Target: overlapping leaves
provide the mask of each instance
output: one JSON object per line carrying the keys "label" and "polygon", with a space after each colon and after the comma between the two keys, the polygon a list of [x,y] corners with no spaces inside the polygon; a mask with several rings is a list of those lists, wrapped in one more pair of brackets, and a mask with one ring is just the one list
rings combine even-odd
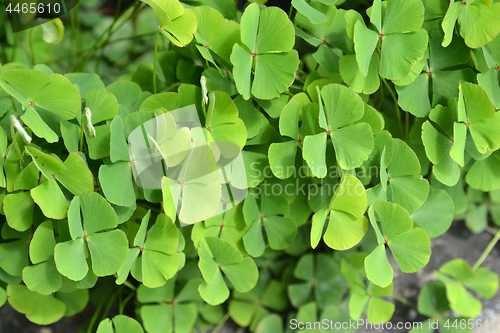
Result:
{"label": "overlapping leaves", "polygon": [[341,271],[348,283],[350,288],[349,311],[351,318],[356,320],[362,318],[365,313],[369,322],[374,323],[386,322],[390,320],[395,310],[395,305],[381,298],[391,296],[393,292],[393,284],[391,283],[386,287],[382,287],[375,285],[371,282],[366,280],[364,265],[365,259],[367,255],[364,253],[351,253],[342,259],[341,264]]}
{"label": "overlapping leaves", "polygon": [[[428,38],[427,33],[422,27],[424,16],[424,7],[421,0],[388,0],[385,7],[381,0],[375,0],[370,12],[370,21],[375,27],[376,31],[370,29],[365,26],[364,22],[360,20],[355,23],[354,34],[354,41],[357,63],[362,74],[366,77],[371,69],[379,72],[380,76],[387,79],[396,80],[404,78],[409,74],[416,63],[423,58],[427,45]],[[372,66],[372,58],[380,56],[379,61],[375,60]]]}
{"label": "overlapping leaves", "polygon": [[185,46],[192,40],[197,28],[197,22],[195,12],[191,9],[187,9],[177,0],[149,0],[148,3],[154,10],[158,19],[160,26],[160,31],[175,45],[181,47]]}
{"label": "overlapping leaves", "polygon": [[481,312],[482,306],[481,302],[471,295],[467,288],[471,289],[482,297],[488,299],[493,297],[497,292],[499,285],[499,280],[497,275],[485,268],[472,269],[464,259],[454,259],[441,267],[440,270],[435,272],[436,277],[446,286],[446,294],[449,301],[451,309],[466,317],[472,318],[477,316]]}

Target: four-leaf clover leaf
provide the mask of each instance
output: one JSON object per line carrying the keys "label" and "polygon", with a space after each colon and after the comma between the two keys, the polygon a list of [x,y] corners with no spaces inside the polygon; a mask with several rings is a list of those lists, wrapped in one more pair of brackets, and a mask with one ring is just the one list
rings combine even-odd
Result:
{"label": "four-leaf clover leaf", "polygon": [[299,62],[298,52],[292,49],[295,42],[293,24],[282,10],[276,7],[267,7],[260,12],[258,4],[254,3],[247,7],[241,19],[241,39],[242,45],[235,44],[231,55],[231,61],[234,66],[233,71],[234,79],[239,93],[247,100],[253,95],[254,97],[267,100],[277,97],[287,89],[294,81]]}

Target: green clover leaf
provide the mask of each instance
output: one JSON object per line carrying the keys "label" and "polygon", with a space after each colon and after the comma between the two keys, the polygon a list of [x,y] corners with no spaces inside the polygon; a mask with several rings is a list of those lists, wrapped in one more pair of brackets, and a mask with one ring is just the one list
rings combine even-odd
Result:
{"label": "green clover leaf", "polygon": [[366,312],[368,321],[373,323],[385,321],[389,321],[395,310],[395,305],[381,298],[391,296],[393,292],[393,283],[383,289],[366,280],[366,276],[364,273],[364,262],[367,255],[364,253],[350,253],[343,258],[341,262],[341,271],[348,283],[350,288],[349,311],[351,318],[356,320],[362,318]]}
{"label": "green clover leaf", "polygon": [[[320,1],[313,1],[308,3],[307,13],[299,10],[295,17],[294,23],[296,24],[295,29],[296,35],[301,37],[310,44],[317,47],[323,44],[333,45],[339,48],[346,54],[350,54],[354,53],[354,45],[352,41],[352,34],[350,35],[349,27],[356,19],[361,19],[361,15],[353,10],[347,11],[343,9],[337,9],[332,2],[328,3]],[[321,18],[322,22],[312,21],[308,18],[309,13]]]}
{"label": "green clover leaf", "polygon": [[421,170],[419,159],[415,153],[406,143],[399,139],[393,139],[393,148],[392,159],[388,166],[386,171],[385,153],[382,154],[384,158],[381,158],[381,184],[371,189],[370,196],[376,191],[380,191],[380,196],[375,202],[370,201],[371,205],[380,200],[385,200],[389,195],[391,201],[401,206],[409,212],[412,212],[420,207],[427,199],[429,192],[429,182],[419,174]]}
{"label": "green clover leaf", "polygon": [[[387,258],[386,249],[387,244],[392,252],[402,271],[407,273],[416,272],[425,266],[428,262],[431,254],[430,243],[430,238],[426,232],[420,228],[414,228],[412,219],[407,211],[397,204],[381,201],[370,207],[369,212],[370,221],[377,234],[378,245],[374,251],[366,257],[365,262],[366,275],[369,280],[380,287],[384,288],[390,285],[393,280],[393,271]],[[381,222],[379,227],[377,221]]]}
{"label": "green clover leaf", "polygon": [[154,225],[147,233],[151,211],[149,211],[142,220],[140,229],[138,231],[134,240],[134,246],[128,250],[127,259],[118,271],[118,277],[115,283],[120,284],[124,283],[127,278],[130,271],[136,280],[141,281],[147,288],[157,288],[163,286],[177,271],[179,267],[180,259],[179,255],[176,251],[178,244],[179,235],[174,223],[164,214],[159,214]]}
{"label": "green clover leaf", "polygon": [[[364,236],[368,228],[368,222],[364,214],[366,210],[367,198],[363,184],[354,176],[350,174],[344,174],[328,206],[316,213],[313,217],[311,232],[311,247],[316,248],[322,235],[325,242],[329,247],[338,250],[346,250],[358,244]],[[323,236],[323,232],[327,217],[329,221],[327,228]]]}
{"label": "green clover leaf", "polygon": [[270,314],[268,315],[263,317],[260,321],[256,327],[256,331],[263,333],[281,333],[284,331],[282,318],[277,314]]}
{"label": "green clover leaf", "polygon": [[439,271],[435,271],[435,276],[446,286],[446,294],[449,301],[451,309],[466,317],[471,318],[476,317],[480,312],[482,308],[481,302],[471,295],[467,288],[471,289],[483,298],[488,299],[493,297],[497,292],[499,285],[499,279],[497,275],[485,268],[479,268],[474,271],[464,259],[454,259],[441,267]]}
{"label": "green clover leaf", "polygon": [[109,230],[117,227],[117,217],[115,212],[108,202],[98,194],[94,192],[83,194],[79,196],[75,196],[68,211],[68,221],[71,240],[57,244],[55,248],[55,260],[58,271],[63,275],[74,281],[81,281],[90,271],[85,257],[90,255],[93,273],[98,276],[106,276],[116,273],[127,257],[128,242],[125,233],[120,230]]}
{"label": "green clover leaf", "polygon": [[96,333],[144,333],[141,324],[134,319],[124,315],[117,315],[112,319],[106,318],[100,322]]}
{"label": "green clover leaf", "polygon": [[266,234],[269,247],[276,250],[284,249],[291,245],[297,233],[297,229],[294,220],[283,216],[288,213],[290,209],[287,199],[283,194],[275,195],[269,189],[264,182],[259,188],[248,195],[243,206],[243,212],[245,221],[249,229],[243,237],[243,241],[246,251],[254,257],[261,257],[265,250],[266,244],[264,237],[264,229]]}
{"label": "green clover leaf", "polygon": [[241,41],[243,45],[235,44],[231,55],[231,62],[234,66],[233,73],[238,91],[246,101],[252,96],[261,99],[272,99],[284,92],[294,81],[299,62],[297,51],[292,49],[294,44],[294,29],[286,14],[281,9],[274,7],[266,7],[261,13],[258,4],[252,4],[246,8],[241,20]]}
{"label": "green clover leaf", "polygon": [[223,272],[236,290],[240,292],[246,292],[252,289],[256,285],[258,278],[258,270],[252,258],[248,257],[243,257],[236,248],[223,239],[211,237],[206,237],[206,244],[201,242],[198,251],[200,259],[198,265],[205,281],[198,288],[201,296],[206,302],[212,305],[216,305],[225,301],[229,296],[229,290],[222,274]]}
{"label": "green clover leaf", "polygon": [[144,285],[140,285],[137,291],[137,298],[139,302],[143,304],[140,308],[140,312],[146,331],[152,333],[170,333],[174,332],[187,333],[191,331],[196,322],[198,315],[198,309],[197,304],[201,299],[198,290],[199,285],[204,281],[200,278],[193,278],[186,282],[180,290],[176,292],[176,278],[175,276],[166,282],[166,284],[158,288],[149,288]]}
{"label": "green clover leaf", "polygon": [[309,19],[310,22],[314,24],[319,24],[328,20],[327,16],[320,11],[311,6],[310,4],[305,1],[307,0],[292,0],[292,6],[294,6],[297,10],[300,13]]}
{"label": "green clover leaf", "polygon": [[[442,32],[438,31],[432,31],[429,36],[429,62],[425,64],[423,73],[418,75],[414,81],[407,85],[400,85],[396,82],[396,88],[399,97],[398,102],[402,109],[409,112],[418,117],[424,117],[428,115],[432,108],[439,104],[446,105],[447,101],[458,95],[460,82],[469,81],[474,81],[474,72],[469,68],[454,69],[458,66],[466,64],[470,60],[470,55],[467,47],[462,39],[455,39],[448,47],[444,48],[441,44],[443,36]],[[432,88],[432,101],[429,95],[429,88]]]}
{"label": "green clover leaf", "polygon": [[455,161],[463,166],[463,146],[467,132],[470,132],[474,143],[479,153],[484,155],[490,151],[494,151],[500,148],[500,135],[497,134],[500,123],[500,116],[496,117],[495,108],[482,87],[468,82],[463,82],[460,86],[460,90],[458,104],[458,121],[454,125],[454,140],[458,146],[455,150],[453,147],[450,154]]}
{"label": "green clover leaf", "polygon": [[[268,153],[271,170],[275,176],[281,179],[287,179],[295,173],[296,156],[298,147],[303,148],[303,154],[304,158],[308,163],[312,171],[320,177],[325,177],[326,173],[325,154],[321,150],[321,145],[319,148],[320,152],[317,152],[317,147],[308,141],[308,145],[301,146],[304,138],[321,132],[317,120],[319,110],[317,105],[309,103],[302,106],[299,101],[290,101],[283,109],[280,116],[279,125],[279,129],[282,136],[286,136],[294,139],[290,141],[272,143],[269,147]],[[302,122],[299,129],[299,118],[302,113]],[[315,158],[319,158],[316,162]]]}
{"label": "green clover leaf", "polygon": [[[230,96],[223,92],[219,91],[210,92],[209,98],[209,102],[205,124],[206,130],[211,134],[212,138],[209,137],[208,141],[220,142],[223,143],[230,142],[236,144],[241,150],[245,145],[247,137],[247,131],[244,123],[238,116],[238,109],[230,97]],[[231,157],[231,154],[228,155],[229,152],[222,150],[221,152],[224,157]]]}
{"label": "green clover leaf", "polygon": [[[458,324],[455,323],[466,322],[468,318],[462,317],[456,317],[444,315],[451,310],[449,302],[447,298],[445,285],[440,281],[433,281],[425,284],[421,289],[418,301],[418,309],[419,313],[423,314],[431,318],[430,319],[422,323],[424,328],[430,328],[430,332],[434,332],[430,323],[436,323],[439,317],[439,328],[441,332],[465,332],[470,332],[473,330],[469,328],[460,329]],[[416,333],[420,331],[416,328],[410,330],[410,333]]]}
{"label": "green clover leaf", "polygon": [[300,258],[294,270],[294,276],[301,281],[299,283],[295,283],[288,285],[288,294],[291,302],[294,307],[298,308],[311,300],[311,296],[315,300],[318,307],[322,309],[331,304],[339,301],[343,294],[344,290],[343,286],[339,282],[339,268],[337,264],[332,258],[327,255],[319,252],[317,255],[310,254],[306,254]]}
{"label": "green clover leaf", "polygon": [[36,291],[43,295],[49,295],[59,290],[62,285],[62,276],[57,270],[54,258],[54,250],[56,243],[54,236],[52,221],[44,221],[36,230],[30,243],[30,256],[33,266],[28,266],[23,269],[23,280],[30,291]]}
{"label": "green clover leaf", "polygon": [[375,50],[379,56],[379,72],[380,76],[387,79],[396,80],[406,77],[411,71],[413,66],[423,58],[427,45],[428,39],[427,32],[421,28],[424,20],[424,7],[421,0],[387,0],[386,10],[382,12],[382,0],[375,0],[371,10],[370,21],[375,26],[376,31],[367,28],[362,20],[356,21],[354,31],[354,41],[357,63],[363,76],[367,77]]}
{"label": "green clover leaf", "polygon": [[500,160],[500,152],[496,151],[488,157],[482,160],[479,160],[475,162],[468,172],[466,176],[466,181],[471,187],[475,189],[479,189],[483,191],[490,191],[495,190],[500,188],[500,170],[496,166]]}
{"label": "green clover leaf", "polygon": [[225,240],[238,249],[243,254],[247,254],[243,242],[243,236],[247,233],[248,227],[245,222],[243,214],[243,204],[241,204],[223,213],[208,219],[203,222],[195,224],[191,234],[191,238],[196,248],[199,247],[200,242],[204,242],[206,237],[217,237]]}
{"label": "green clover leaf", "polygon": [[[458,142],[454,146],[454,129],[452,124],[458,120],[457,113],[448,107],[439,105],[431,111],[429,115],[429,120],[424,123],[422,127],[422,138],[426,154],[429,159],[433,164],[433,175],[442,183],[449,186],[454,186],[459,181],[460,175],[460,165],[452,158],[451,153],[452,147],[458,148]],[[465,149],[465,140],[461,144]]]}
{"label": "green clover leaf", "polygon": [[14,229],[22,232],[27,230],[31,227],[33,220],[34,202],[29,192],[20,192],[6,195],[4,199],[4,211],[7,223],[10,227]]}
{"label": "green clover leaf", "polygon": [[217,66],[214,56],[222,58],[224,62],[224,65],[231,66],[230,57],[234,43],[240,43],[240,25],[234,21],[225,19],[223,15],[220,12],[213,8],[205,6],[201,6],[193,8],[198,22],[198,27],[195,34],[196,41],[200,44],[195,45],[203,58]]}
{"label": "green clover leaf", "polygon": [[492,4],[492,1],[469,1],[450,2],[449,7],[443,20],[441,25],[444,32],[444,38],[442,44],[446,48],[451,42],[453,37],[456,20],[460,22],[460,34],[465,40],[467,46],[474,49],[482,47],[496,37],[500,32],[500,22],[496,19],[500,14],[500,6],[498,3]]}
{"label": "green clover leaf", "polygon": [[31,234],[31,232],[24,232],[22,233],[9,228],[9,227],[6,223],[2,228],[2,238],[9,241],[0,244],[0,267],[5,274],[11,278],[5,281],[11,284],[15,284],[20,282],[23,269],[29,265],[29,245]]}
{"label": "green clover leaf", "polygon": [[175,45],[179,47],[182,47],[190,43],[197,29],[197,25],[198,25],[195,13],[192,9],[187,9],[177,0],[148,0],[148,4],[152,7],[156,15],[160,25],[160,32],[164,35]]}
{"label": "green clover leaf", "polygon": [[8,285],[6,290],[9,303],[15,310],[26,315],[29,320],[39,325],[48,325],[59,321],[64,315],[66,311],[66,304],[52,296],[42,295],[37,292],[31,291],[25,286],[21,285]]}
{"label": "green clover leaf", "polygon": [[364,105],[360,97],[350,88],[337,84],[328,84],[321,89],[321,97],[324,102],[324,111],[322,101],[320,101],[320,109],[319,124],[325,131],[318,134],[306,136],[304,139],[304,158],[315,175],[319,177],[326,175],[326,167],[324,163],[324,158],[326,147],[326,142],[328,135],[330,136],[334,147],[337,161],[343,169],[350,170],[360,166],[368,158],[374,147],[373,133],[369,124],[363,123],[352,124],[362,118],[364,113]]}
{"label": "green clover leaf", "polygon": [[283,311],[288,305],[288,301],[286,297],[286,287],[280,281],[272,279],[267,274],[261,274],[256,286],[249,292],[243,293],[236,291],[233,292],[233,297],[230,302],[228,308],[228,312],[232,320],[242,327],[249,327],[250,330],[254,330],[261,319],[265,316],[271,313],[270,310],[277,311]]}
{"label": "green clover leaf", "polygon": [[423,228],[428,233],[431,238],[435,238],[445,233],[450,227],[453,221],[455,208],[453,200],[447,192],[443,190],[435,190],[431,189],[428,199],[420,208],[411,213],[411,217],[415,224]]}
{"label": "green clover leaf", "polygon": [[[0,86],[8,93],[22,104],[23,108],[35,105],[39,107],[52,112],[64,119],[68,120],[76,117],[81,107],[81,103],[80,96],[75,88],[68,79],[59,74],[54,74],[48,75],[40,71],[35,70],[19,69],[4,72],[0,77]],[[44,125],[38,121],[39,127]]]}

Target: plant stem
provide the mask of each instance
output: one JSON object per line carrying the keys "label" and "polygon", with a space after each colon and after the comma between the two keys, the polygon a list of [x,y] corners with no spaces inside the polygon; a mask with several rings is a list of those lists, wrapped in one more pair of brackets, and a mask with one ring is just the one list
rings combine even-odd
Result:
{"label": "plant stem", "polygon": [[416,305],[409,301],[405,298],[397,294],[393,294],[392,296],[397,300],[402,303],[418,311],[418,309]]}
{"label": "plant stem", "polygon": [[134,291],[136,291],[137,288],[128,281],[125,281],[124,284],[126,286]]}
{"label": "plant stem", "polygon": [[29,40],[30,50],[32,58],[32,64],[34,67],[36,63],[34,49],[32,39],[32,34],[33,28],[31,28],[29,32]]}
{"label": "plant stem", "polygon": [[226,314],[221,320],[215,327],[211,332],[211,333],[215,333],[219,332],[219,331],[228,319],[229,317],[229,313],[226,313]]}
{"label": "plant stem", "polygon": [[[73,36],[73,40],[75,47],[75,55],[77,56],[77,60],[80,52],[79,47],[78,39],[78,35],[79,35],[77,31],[75,15],[75,11],[71,10],[70,13],[70,19],[72,30]],[[78,59],[77,62],[78,64]]]}
{"label": "plant stem", "polygon": [[480,257],[477,261],[472,268],[473,272],[474,271],[482,264],[494,247],[500,238],[500,230],[498,230],[495,236],[484,251]]}
{"label": "plant stem", "polygon": [[118,291],[114,293],[113,294],[109,300],[107,304],[105,309],[104,310],[103,314],[101,317],[101,321],[107,318],[110,310],[114,303],[119,291]]}
{"label": "plant stem", "polygon": [[381,78],[383,82],[389,91],[394,101],[397,115],[398,124],[400,128],[401,134],[404,138],[406,136],[404,133],[400,112],[397,99],[395,93],[388,83],[384,78]]}
{"label": "plant stem", "polygon": [[17,153],[20,160],[21,165],[24,170],[25,167],[24,160],[19,147],[16,137],[13,124],[11,122],[10,128],[12,139]]}
{"label": "plant stem", "polygon": [[80,138],[79,151],[83,152],[83,141],[84,133],[83,126],[84,118],[83,120],[84,115],[83,111],[82,113],[80,129]]}
{"label": "plant stem", "polygon": [[104,297],[103,296],[99,303],[97,308],[92,317],[88,327],[87,329],[87,333],[92,333],[93,330],[92,330],[95,323],[102,307],[106,298]]}
{"label": "plant stem", "polygon": [[380,98],[378,104],[377,110],[379,110],[380,111],[382,107],[384,97],[385,93],[384,95],[384,89],[382,84],[380,87]]}
{"label": "plant stem", "polygon": [[126,305],[134,295],[133,293],[130,293],[123,301],[120,305],[119,308],[119,314],[122,315],[124,311]]}
{"label": "plant stem", "polygon": [[17,115],[17,107],[16,107],[14,98],[11,96],[10,96],[14,110]]}
{"label": "plant stem", "polygon": [[410,132],[409,127],[409,112],[405,112],[405,128],[406,134],[405,138],[408,139],[409,137]]}
{"label": "plant stem", "polygon": [[134,15],[140,8],[144,4],[139,0],[135,0],[134,4],[128,9],[118,16],[117,20],[113,22],[109,29],[104,32],[94,44],[90,49],[90,51],[86,54],[81,56],[80,60],[77,64],[76,69],[81,68],[85,62],[89,60],[94,54],[96,51],[105,45],[107,45],[109,40],[114,32],[115,32],[128,21],[128,19]]}
{"label": "plant stem", "polygon": [[156,74],[157,62],[157,42],[158,36],[160,32],[159,28],[156,33],[155,35],[155,39],[154,56],[154,63],[153,74],[153,78],[154,94],[157,94]]}
{"label": "plant stem", "polygon": [[495,229],[491,227],[487,226],[485,226],[485,231],[486,231],[494,236],[495,236],[498,231]]}
{"label": "plant stem", "polygon": [[14,34],[14,42],[13,46],[11,62],[15,62],[16,51],[17,51],[18,38],[17,34]]}

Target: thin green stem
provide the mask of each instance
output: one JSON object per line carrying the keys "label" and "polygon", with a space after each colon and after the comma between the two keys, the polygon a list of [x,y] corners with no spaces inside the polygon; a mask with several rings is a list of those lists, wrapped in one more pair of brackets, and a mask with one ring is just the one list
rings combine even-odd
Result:
{"label": "thin green stem", "polygon": [[404,132],[402,123],[401,116],[399,108],[398,101],[394,91],[393,90],[388,83],[383,77],[382,79],[383,83],[384,83],[391,95],[393,99],[395,104],[395,108],[397,116],[398,124],[400,128],[401,134],[404,137],[402,138],[406,137],[406,134]]}
{"label": "thin green stem", "polygon": [[82,111],[81,123],[80,130],[80,134],[79,151],[82,152],[83,152],[83,147],[84,129],[83,130],[84,123],[83,125],[84,119],[84,114]]}
{"label": "thin green stem", "polygon": [[126,305],[134,295],[134,293],[130,293],[121,303],[119,307],[119,313],[121,316],[124,312],[124,308],[125,310]]}
{"label": "thin green stem", "polygon": [[385,94],[384,87],[383,89],[384,85],[380,85],[380,99],[377,106],[377,110],[381,110]]}
{"label": "thin green stem", "polygon": [[113,22],[109,29],[104,32],[94,44],[90,49],[90,51],[81,57],[77,65],[77,69],[79,68],[94,55],[97,50],[106,45],[113,34],[115,32],[119,29],[140,9],[143,4],[140,0],[135,0],[133,7],[131,7],[119,15],[117,20]]}
{"label": "thin green stem", "polygon": [[124,285],[131,289],[131,290],[135,291],[138,289],[128,281],[124,281]]}
{"label": "thin green stem", "polygon": [[10,96],[14,110],[16,113],[17,115],[17,109],[14,98],[11,96]]}
{"label": "thin green stem", "polygon": [[409,137],[410,130],[409,129],[409,112],[405,112],[405,125],[406,137],[404,138],[408,139]]}
{"label": "thin green stem", "polygon": [[97,308],[92,317],[88,327],[87,329],[87,333],[92,333],[93,329],[94,326],[98,316],[104,304],[104,301],[107,299],[104,297],[103,296],[99,303]]}
{"label": "thin green stem", "polygon": [[206,107],[204,99],[203,101],[204,96],[202,96],[202,104],[201,102],[202,110],[205,118],[205,122],[207,119],[207,114]]}
{"label": "thin green stem", "polygon": [[[113,40],[108,42],[107,45],[109,45],[129,40],[133,40],[151,36],[155,34],[156,32],[152,33],[147,33],[130,36],[125,37]],[[62,56],[48,60],[45,64],[57,63],[63,60],[76,55],[78,54],[74,52],[72,53],[66,54]],[[91,51],[92,47],[88,47],[90,48],[81,49],[82,53],[83,52]]]}
{"label": "thin green stem", "polygon": [[293,21],[293,19],[295,8],[293,5],[290,5],[290,7],[288,15],[289,19]]}
{"label": "thin green stem", "polygon": [[490,253],[500,238],[500,230],[499,230],[494,237],[472,268],[473,271],[475,271],[484,261]]}
{"label": "thin green stem", "polygon": [[82,47],[81,32],[81,25],[80,16],[79,3],[77,3],[75,7],[75,21],[77,36],[76,35],[77,53],[77,57],[81,52]]}
{"label": "thin green stem", "polygon": [[15,62],[15,58],[17,49],[18,41],[18,35],[16,34],[14,34],[13,39],[14,37],[14,42],[13,46],[11,62]]}
{"label": "thin green stem", "polygon": [[100,55],[97,59],[95,69],[96,67],[96,74],[98,71],[98,69],[101,62],[104,57],[104,49],[106,45],[107,47],[111,34],[111,32],[114,26],[119,18],[122,4],[122,0],[118,0],[116,10],[115,8],[115,13],[114,18],[112,23],[108,29],[108,36],[104,44],[100,46],[99,50],[98,51],[100,50]]}
{"label": "thin green stem", "polygon": [[21,165],[23,169],[25,168],[25,164],[24,161],[23,156],[19,147],[16,137],[13,124],[11,122],[10,129],[10,130],[13,142],[17,153],[20,160]]}
{"label": "thin green stem", "polygon": [[156,74],[157,64],[157,46],[158,42],[157,40],[160,32],[160,27],[156,33],[155,38],[154,55],[154,59],[153,76],[153,80],[154,94],[157,94]]}
{"label": "thin green stem", "polygon": [[[77,57],[77,59],[78,59],[78,55],[80,51],[79,48],[78,38],[78,34],[76,26],[75,12],[72,10],[70,12],[70,19],[73,36],[73,40],[75,48],[75,54]],[[77,65],[79,61],[77,60],[77,63]]]}
{"label": "thin green stem", "polygon": [[229,317],[229,313],[226,313],[226,314],[221,320],[215,327],[211,332],[211,333],[215,333],[219,332],[219,331],[228,319]]}
{"label": "thin green stem", "polygon": [[397,294],[393,294],[392,296],[397,300],[402,303],[418,311],[418,310],[417,306],[405,298]]}
{"label": "thin green stem", "polygon": [[107,318],[110,310],[114,303],[119,291],[116,292],[115,291],[109,300],[105,308],[101,317],[101,321]]}
{"label": "thin green stem", "polygon": [[32,34],[33,28],[31,28],[29,32],[29,41],[30,49],[32,60],[32,64],[34,67],[36,63],[34,50],[32,38]]}

